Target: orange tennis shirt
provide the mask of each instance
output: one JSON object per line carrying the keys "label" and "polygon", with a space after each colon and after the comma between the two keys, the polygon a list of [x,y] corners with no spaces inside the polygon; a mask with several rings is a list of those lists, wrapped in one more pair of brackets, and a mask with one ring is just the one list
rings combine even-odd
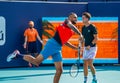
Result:
{"label": "orange tennis shirt", "polygon": [[37,37],[38,33],[36,29],[32,28],[32,29],[29,28],[25,30],[24,35],[25,36],[27,36],[27,42],[33,42],[37,40]]}

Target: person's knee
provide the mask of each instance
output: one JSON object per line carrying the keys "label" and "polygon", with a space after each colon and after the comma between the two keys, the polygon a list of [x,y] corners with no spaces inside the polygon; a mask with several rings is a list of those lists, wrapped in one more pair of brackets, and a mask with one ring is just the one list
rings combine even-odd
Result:
{"label": "person's knee", "polygon": [[63,73],[63,69],[61,68],[56,70],[56,74],[61,75]]}
{"label": "person's knee", "polygon": [[93,67],[93,63],[88,63],[89,68],[90,67]]}
{"label": "person's knee", "polygon": [[87,65],[91,68],[94,66],[91,64]]}
{"label": "person's knee", "polygon": [[29,55],[25,55],[23,58],[24,60],[29,61],[30,60]]}
{"label": "person's knee", "polygon": [[85,68],[87,65],[88,67],[88,62],[86,60],[84,63]]}
{"label": "person's knee", "polygon": [[37,66],[39,66],[39,64],[40,63],[36,62],[36,58],[31,58],[31,56],[30,55],[26,55],[22,58],[25,60]]}
{"label": "person's knee", "polygon": [[44,59],[42,55],[38,55],[35,59],[35,61],[37,64],[41,64],[41,63]]}

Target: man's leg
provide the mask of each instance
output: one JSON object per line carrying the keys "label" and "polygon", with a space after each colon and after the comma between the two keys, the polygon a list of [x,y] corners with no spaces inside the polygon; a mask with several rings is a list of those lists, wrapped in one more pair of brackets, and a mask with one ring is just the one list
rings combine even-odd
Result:
{"label": "man's leg", "polygon": [[[33,66],[29,61],[28,63],[29,67],[32,67]],[[32,53],[28,53],[25,55],[32,55],[33,57],[33,54]],[[35,56],[35,58],[36,58],[36,57]]]}
{"label": "man's leg", "polygon": [[91,72],[93,76],[93,81],[96,81],[93,83],[97,83],[96,75],[96,71],[94,65],[93,64],[93,60],[91,58],[89,61],[88,59],[89,66],[91,70]]}
{"label": "man's leg", "polygon": [[39,54],[36,58],[30,55],[24,55],[23,58],[24,60],[37,66],[39,66],[40,63],[44,60],[43,56]]}
{"label": "man's leg", "polygon": [[39,55],[39,53],[34,53],[34,57],[40,56]]}
{"label": "man's leg", "polygon": [[87,83],[88,71],[88,60],[84,60],[84,83]]}
{"label": "man's leg", "polygon": [[24,60],[33,64],[37,66],[39,66],[39,65],[44,59],[42,55],[40,53],[38,57],[36,57],[36,58],[31,55],[19,54],[21,53],[17,50],[15,50],[15,51],[7,56],[7,62],[13,61],[11,60],[14,59],[16,57],[23,57]]}
{"label": "man's leg", "polygon": [[91,70],[92,75],[95,75],[96,73],[96,72],[95,68],[93,64],[93,60],[88,60],[88,63]]}
{"label": "man's leg", "polygon": [[54,77],[54,83],[59,83],[60,78],[63,71],[63,66],[62,62],[54,62],[54,63],[56,69],[56,73]]}
{"label": "man's leg", "polygon": [[[36,42],[31,42],[31,43],[28,43],[28,51],[30,53],[30,55],[25,55],[23,57],[24,60],[29,62],[29,66],[31,66],[32,67],[32,64],[34,64],[34,65],[39,66],[39,64],[43,61],[43,56],[37,53],[37,45]],[[33,63],[31,64],[31,63]],[[33,57],[34,56],[34,57]]]}

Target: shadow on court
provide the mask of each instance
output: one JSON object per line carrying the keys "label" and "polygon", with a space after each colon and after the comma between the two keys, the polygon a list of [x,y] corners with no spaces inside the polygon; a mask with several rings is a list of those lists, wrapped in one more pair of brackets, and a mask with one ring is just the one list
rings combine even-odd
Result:
{"label": "shadow on court", "polygon": [[[26,75],[14,76],[1,77],[0,76],[0,81],[4,81],[13,80],[22,80],[26,78],[31,77],[44,76],[48,76],[56,74],[54,73],[46,73],[42,74],[38,74]],[[69,74],[69,72],[63,72],[63,74]]]}
{"label": "shadow on court", "polygon": [[[50,83],[52,82],[53,77],[55,73],[55,68],[52,66],[48,67],[50,66],[45,66],[47,67],[31,68],[12,68],[0,69],[0,83],[21,83],[21,81],[25,83],[29,80],[34,81],[36,81],[36,83],[39,83],[40,78],[44,83],[48,83],[50,82],[46,82],[46,78],[47,79],[51,81]],[[115,83],[119,83],[118,81],[120,81],[119,79],[120,71],[120,66],[96,66],[98,77],[100,79],[101,83],[114,83],[113,81],[117,81]],[[59,83],[65,83],[63,82],[70,83],[74,83],[75,80],[77,82],[75,83],[79,83],[79,81],[83,81],[83,66],[80,66],[80,71],[78,77],[75,79],[71,78],[69,75],[70,66],[64,66],[64,71],[62,75],[62,81]],[[109,78],[109,80],[105,79],[103,78]],[[113,75],[114,75],[114,77],[110,77]],[[90,73],[89,75],[91,76]],[[65,80],[68,79],[70,80]],[[35,82],[30,82],[33,83]],[[114,80],[115,79],[117,80]]]}

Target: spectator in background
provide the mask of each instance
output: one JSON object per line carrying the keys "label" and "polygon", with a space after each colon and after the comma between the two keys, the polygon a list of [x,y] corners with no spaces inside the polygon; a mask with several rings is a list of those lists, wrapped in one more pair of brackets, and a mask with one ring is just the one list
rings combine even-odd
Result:
{"label": "spectator in background", "polygon": [[[36,58],[38,54],[37,49],[37,42],[36,44],[37,38],[40,42],[40,43],[44,44],[43,43],[37,31],[34,27],[34,22],[33,21],[29,21],[28,25],[30,26],[25,30],[24,35],[25,36],[24,49],[26,49],[27,54],[30,54],[35,56]],[[29,67],[32,67],[32,65],[33,64],[29,63]]]}

